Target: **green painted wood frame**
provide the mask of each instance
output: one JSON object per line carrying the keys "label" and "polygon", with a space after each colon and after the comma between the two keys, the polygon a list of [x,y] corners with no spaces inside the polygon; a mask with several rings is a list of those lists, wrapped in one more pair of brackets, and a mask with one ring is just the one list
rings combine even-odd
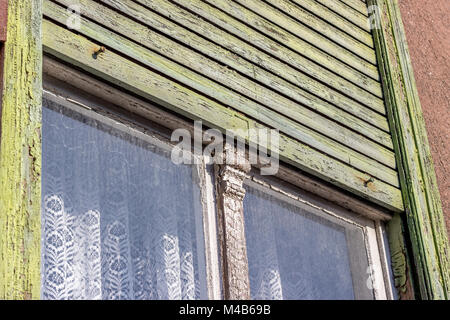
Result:
{"label": "green painted wood frame", "polygon": [[[373,28],[374,40],[382,81],[388,115],[396,154],[405,211],[403,218],[407,231],[406,245],[411,248],[413,270],[410,270],[416,283],[416,297],[423,299],[448,299],[450,283],[449,246],[442,208],[420,103],[408,50],[406,37],[401,19],[398,0],[367,0]],[[398,234],[401,229],[398,225],[400,219],[396,218],[391,221],[391,229],[396,230],[390,237],[395,274],[400,295],[409,296],[407,278],[408,270],[405,246]]]}
{"label": "green painted wood frame", "polygon": [[4,45],[4,64],[3,73],[4,77],[2,103],[0,160],[0,299],[38,299],[40,292],[40,248],[41,154],[42,52],[41,34],[42,4],[40,0],[32,0],[22,1],[10,0],[8,6],[7,29],[7,40]]}
{"label": "green painted wood frame", "polygon": [[[8,10],[7,33],[8,40],[5,44],[4,78],[2,103],[0,165],[0,299],[40,299],[40,271],[41,132],[42,60],[42,0],[10,1]],[[389,120],[393,135],[400,173],[403,198],[407,214],[396,214],[389,224],[388,228],[395,278],[400,297],[414,298],[414,286],[417,290],[415,297],[425,299],[445,299],[449,297],[449,270],[448,245],[441,206],[419,101],[407,48],[406,41],[396,0],[369,0],[367,5],[380,9],[372,11],[381,28],[374,28],[374,42],[380,67]],[[409,264],[408,252],[412,258]]]}

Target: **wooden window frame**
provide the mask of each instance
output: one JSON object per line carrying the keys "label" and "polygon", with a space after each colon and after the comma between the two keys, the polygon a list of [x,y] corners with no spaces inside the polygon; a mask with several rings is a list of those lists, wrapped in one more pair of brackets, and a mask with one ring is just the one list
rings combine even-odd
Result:
{"label": "wooden window frame", "polygon": [[[388,231],[395,282],[400,298],[446,299],[450,297],[450,278],[449,245],[433,166],[417,91],[415,84],[397,0],[367,0],[368,5],[375,5],[380,9],[373,11],[382,27],[374,30],[374,41],[380,70],[399,173],[405,213],[396,213],[388,224]],[[7,24],[7,40],[4,45],[4,68],[3,72],[0,165],[0,213],[0,299],[40,299],[40,257],[41,139],[42,65],[43,59],[42,36],[42,0],[9,1]],[[283,168],[279,174],[294,182],[302,188],[324,196],[331,190],[330,200],[348,208],[365,208],[371,214],[384,216],[386,213],[342,191],[337,190],[324,183],[296,172],[290,177],[290,171]],[[165,119],[167,127],[180,128],[184,120],[170,120],[165,118],[168,112],[143,107],[141,111]],[[138,104],[130,104],[130,108],[139,108]],[[99,90],[100,85],[91,89]]]}
{"label": "wooden window frame", "polygon": [[[90,119],[96,120],[122,132],[125,132],[162,150],[169,152],[175,147],[175,143],[171,141],[164,127],[160,127],[147,118],[143,119],[134,115],[123,113],[121,109],[110,107],[105,107],[105,102],[90,94],[51,77],[44,75],[43,82],[43,97],[64,107]],[[216,300],[221,298],[220,278],[216,219],[216,215],[213,170],[208,170],[207,163],[209,159],[202,156],[194,149],[183,156],[191,157],[195,164],[193,171],[193,179],[198,182],[200,194],[200,203],[194,202],[196,210],[201,211],[203,235],[204,242],[201,246],[204,250],[206,264],[205,268],[208,300]]]}
{"label": "wooden window frame", "polygon": [[[390,235],[396,283],[400,296],[407,298],[436,299],[450,299],[450,251],[439,192],[418,93],[416,86],[405,33],[397,0],[367,0],[368,6],[376,6],[378,10],[374,10],[375,21],[379,22],[379,28],[373,29],[374,41],[386,103],[387,111],[396,155],[405,212],[401,217],[404,221],[404,228],[408,230],[406,239],[398,235]],[[412,263],[408,262],[407,246],[411,247],[410,254]],[[391,229],[400,231],[399,225]],[[414,278],[417,284],[410,284]]]}
{"label": "wooden window frame", "polygon": [[[268,177],[260,176],[254,169],[246,175],[245,185],[252,187],[271,195],[289,204],[302,208],[313,215],[327,219],[335,219],[335,223],[352,224],[359,227],[363,231],[365,239],[364,245],[367,255],[369,266],[373,274],[366,273],[364,280],[366,285],[370,279],[373,285],[374,300],[391,300],[395,297],[392,291],[393,285],[389,270],[390,267],[387,259],[388,247],[385,241],[385,222],[380,219],[375,219],[371,216],[363,212],[356,213],[348,209],[345,209],[322,198],[293,186],[278,178],[269,176]],[[350,245],[351,239],[347,238],[347,243],[350,251],[352,247]]]}
{"label": "wooden window frame", "polygon": [[[332,216],[337,219],[356,225],[362,229],[365,235],[365,247],[373,274],[368,273],[363,281],[374,281],[374,299],[393,299],[393,294],[386,254],[386,246],[383,235],[385,232],[383,224],[391,219],[391,215],[377,208],[366,207],[360,211],[362,204],[350,196],[345,209],[313,194],[303,191],[298,186],[309,187],[304,181],[307,177],[281,164],[281,174],[277,178],[258,176],[256,168],[252,170],[245,158],[238,159],[237,164],[227,164],[226,156],[243,157],[241,153],[229,152],[231,146],[226,143],[223,157],[225,164],[215,164],[212,178],[206,167],[206,162],[212,160],[196,155],[202,153],[191,152],[191,156],[197,159],[198,176],[201,182],[202,205],[208,291],[208,299],[246,300],[251,298],[248,268],[243,202],[246,191],[243,184],[269,188],[268,191],[297,206],[307,207],[308,211],[317,216]],[[170,131],[166,127],[168,122],[192,132],[194,128],[191,123],[182,121],[178,115],[166,114],[160,107],[144,102],[49,57],[44,56],[43,96],[57,103],[80,113],[108,124],[120,130],[128,132],[157,146],[166,150],[173,148],[175,144],[169,140]],[[338,192],[335,187],[328,187],[327,191],[328,195]],[[294,185],[284,180],[289,176],[295,176]],[[133,113],[123,113],[129,106],[134,106]],[[220,263],[221,277],[219,270],[219,249],[221,259]],[[123,106],[118,107],[118,102],[124,102]],[[317,179],[313,185],[321,184]],[[213,189],[212,181],[216,182]]]}

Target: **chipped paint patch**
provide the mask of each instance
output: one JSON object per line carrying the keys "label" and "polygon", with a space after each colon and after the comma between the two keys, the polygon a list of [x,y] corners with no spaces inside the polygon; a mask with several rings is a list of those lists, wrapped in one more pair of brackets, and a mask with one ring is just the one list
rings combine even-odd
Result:
{"label": "chipped paint patch", "polygon": [[413,299],[414,295],[411,284],[409,279],[408,268],[407,251],[403,234],[401,217],[396,213],[387,226],[388,237],[391,256],[391,263],[394,279],[394,284],[397,290],[400,299]]}

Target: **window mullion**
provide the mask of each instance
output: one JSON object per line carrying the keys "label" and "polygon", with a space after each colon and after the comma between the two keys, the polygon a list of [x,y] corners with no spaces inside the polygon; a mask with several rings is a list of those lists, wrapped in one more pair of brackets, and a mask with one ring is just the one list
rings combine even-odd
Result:
{"label": "window mullion", "polygon": [[250,166],[239,153],[235,153],[235,164],[229,164],[227,160],[221,165],[216,165],[218,215],[219,233],[221,251],[223,280],[224,298],[228,300],[250,299],[250,290],[247,251],[245,237],[244,222],[243,201],[245,194],[245,190],[243,184],[246,175],[250,170]]}

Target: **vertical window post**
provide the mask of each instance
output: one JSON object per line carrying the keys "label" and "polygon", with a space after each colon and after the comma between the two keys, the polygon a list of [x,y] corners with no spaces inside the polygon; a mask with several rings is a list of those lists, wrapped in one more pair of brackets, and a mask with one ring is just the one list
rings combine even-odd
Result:
{"label": "vertical window post", "polygon": [[[243,201],[245,194],[245,190],[243,184],[246,175],[250,170],[250,165],[239,152],[234,153],[229,150],[234,148],[227,145],[224,155],[224,164],[216,166],[217,188],[216,188],[218,196],[219,235],[221,244],[221,252],[224,294],[224,298],[228,300],[250,299],[250,290],[248,264],[245,237],[244,222]],[[230,159],[234,156],[234,164],[230,164]]]}

